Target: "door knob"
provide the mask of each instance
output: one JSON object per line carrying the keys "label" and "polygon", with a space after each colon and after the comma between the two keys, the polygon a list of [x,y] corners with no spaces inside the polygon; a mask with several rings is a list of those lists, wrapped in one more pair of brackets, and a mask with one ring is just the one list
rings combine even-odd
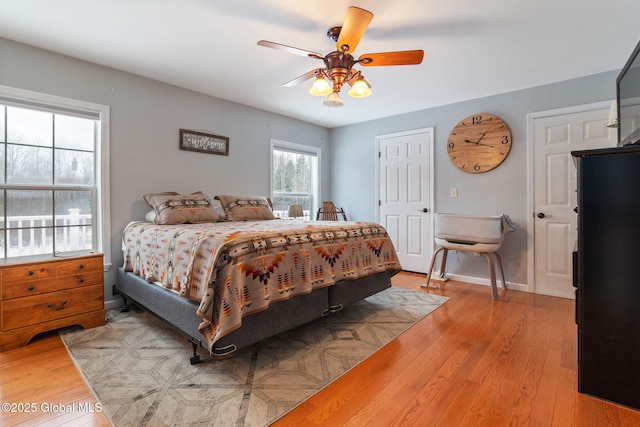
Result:
{"label": "door knob", "polygon": [[425,213],[429,212],[428,211],[428,208],[424,208],[423,209],[419,209],[417,210]]}
{"label": "door knob", "polygon": [[543,219],[541,218],[545,218],[546,215],[543,213],[541,212],[537,214],[537,217]]}

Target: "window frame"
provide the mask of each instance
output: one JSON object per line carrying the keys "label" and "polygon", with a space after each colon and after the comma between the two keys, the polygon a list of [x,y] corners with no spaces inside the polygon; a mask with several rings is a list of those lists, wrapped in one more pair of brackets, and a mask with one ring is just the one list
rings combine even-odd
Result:
{"label": "window frame", "polygon": [[322,171],[321,154],[322,151],[320,147],[296,143],[274,139],[270,139],[270,163],[269,167],[270,171],[269,190],[270,196],[273,200],[275,198],[273,190],[274,178],[274,171],[273,167],[274,161],[274,150],[286,151],[294,153],[316,156],[317,167],[315,189],[315,194],[312,194],[312,205],[309,214],[310,220],[315,220],[315,213],[320,206],[321,194]]}
{"label": "window frame", "polygon": [[[85,113],[89,116],[99,116],[98,146],[95,151],[95,179],[94,188],[98,192],[94,215],[95,223],[94,228],[97,232],[95,248],[103,254],[104,265],[106,271],[111,265],[110,220],[110,149],[110,106],[69,98],[22,89],[0,85],[0,98],[3,103],[7,102],[19,107],[38,109],[55,113],[63,114],[67,112]],[[43,255],[20,257],[26,259],[38,257],[40,259]],[[6,261],[18,258],[2,258]],[[51,257],[56,257],[52,252]],[[66,252],[63,256],[69,256]]]}

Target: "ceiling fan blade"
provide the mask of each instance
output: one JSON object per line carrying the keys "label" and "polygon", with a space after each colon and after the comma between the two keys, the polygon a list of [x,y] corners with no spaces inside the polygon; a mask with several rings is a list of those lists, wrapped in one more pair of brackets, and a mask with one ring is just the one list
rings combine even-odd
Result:
{"label": "ceiling fan blade", "polygon": [[289,53],[306,57],[311,57],[319,59],[323,59],[323,56],[317,53],[285,45],[264,40],[260,40],[257,44],[260,46],[271,48]]}
{"label": "ceiling fan blade", "polygon": [[348,46],[347,51],[351,53],[355,51],[357,46],[369,25],[373,17],[372,13],[366,10],[353,6],[349,8],[339,36],[336,45],[337,51],[342,51],[344,46]]}
{"label": "ceiling fan blade", "polygon": [[317,72],[322,70],[320,69],[314,69],[282,85],[285,87],[292,87],[297,85],[313,77],[315,77]]}
{"label": "ceiling fan blade", "polygon": [[360,65],[365,66],[379,66],[402,65],[416,65],[422,62],[424,54],[424,50],[412,50],[408,51],[387,52],[364,54],[360,56],[358,60]]}

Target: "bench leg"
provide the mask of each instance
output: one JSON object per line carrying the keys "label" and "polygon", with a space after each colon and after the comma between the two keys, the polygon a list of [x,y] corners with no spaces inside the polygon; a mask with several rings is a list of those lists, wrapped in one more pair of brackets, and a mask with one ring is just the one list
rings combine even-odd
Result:
{"label": "bench leg", "polygon": [[494,253],[500,274],[503,287],[506,291],[507,288],[507,282],[506,284],[502,263],[501,258],[498,252],[494,252]]}
{"label": "bench leg", "polygon": [[489,266],[492,291],[492,298],[493,300],[497,300],[499,299],[497,289],[496,277],[495,272],[495,266],[492,258],[490,253],[486,253],[484,252],[480,254],[487,260]]}
{"label": "bench leg", "polygon": [[443,251],[443,257],[441,265],[440,277],[444,277],[444,267],[446,264],[446,260],[448,249],[441,247],[436,250],[433,255],[425,283],[420,286],[425,287],[430,287],[430,278],[432,274],[435,262],[438,254]]}
{"label": "bench leg", "polygon": [[449,249],[447,248],[442,248],[444,249],[441,262],[439,278],[443,278],[445,277],[445,273],[446,265],[448,254]]}

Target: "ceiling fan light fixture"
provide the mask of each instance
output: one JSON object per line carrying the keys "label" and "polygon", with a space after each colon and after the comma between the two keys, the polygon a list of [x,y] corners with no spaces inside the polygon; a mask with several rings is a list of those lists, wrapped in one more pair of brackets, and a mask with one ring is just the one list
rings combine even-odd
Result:
{"label": "ceiling fan light fixture", "polygon": [[312,96],[327,96],[323,104],[330,107],[342,107],[344,103],[339,94],[345,82],[352,87],[348,92],[350,96],[358,98],[366,97],[371,95],[371,85],[361,76],[360,71],[354,70],[353,65],[371,66],[421,65],[424,55],[424,50],[414,50],[368,53],[361,55],[356,60],[353,55],[373,17],[373,13],[352,5],[348,9],[343,25],[330,28],[326,35],[335,42],[336,50],[324,55],[306,50],[264,40],[259,41],[257,45],[323,61],[325,67],[314,69],[284,84],[283,87],[292,87],[315,77],[315,81],[309,91]]}
{"label": "ceiling fan light fixture", "polygon": [[324,105],[330,107],[340,107],[344,105],[343,101],[337,92],[332,92],[332,93],[328,95],[326,99],[323,102]]}
{"label": "ceiling fan light fixture", "polygon": [[325,96],[331,94],[333,90],[327,81],[322,74],[318,74],[317,77],[309,91],[309,94],[316,96]]}
{"label": "ceiling fan light fixture", "polygon": [[348,92],[349,96],[357,98],[361,98],[369,96],[372,92],[370,86],[363,77],[359,77],[353,84],[351,88]]}

